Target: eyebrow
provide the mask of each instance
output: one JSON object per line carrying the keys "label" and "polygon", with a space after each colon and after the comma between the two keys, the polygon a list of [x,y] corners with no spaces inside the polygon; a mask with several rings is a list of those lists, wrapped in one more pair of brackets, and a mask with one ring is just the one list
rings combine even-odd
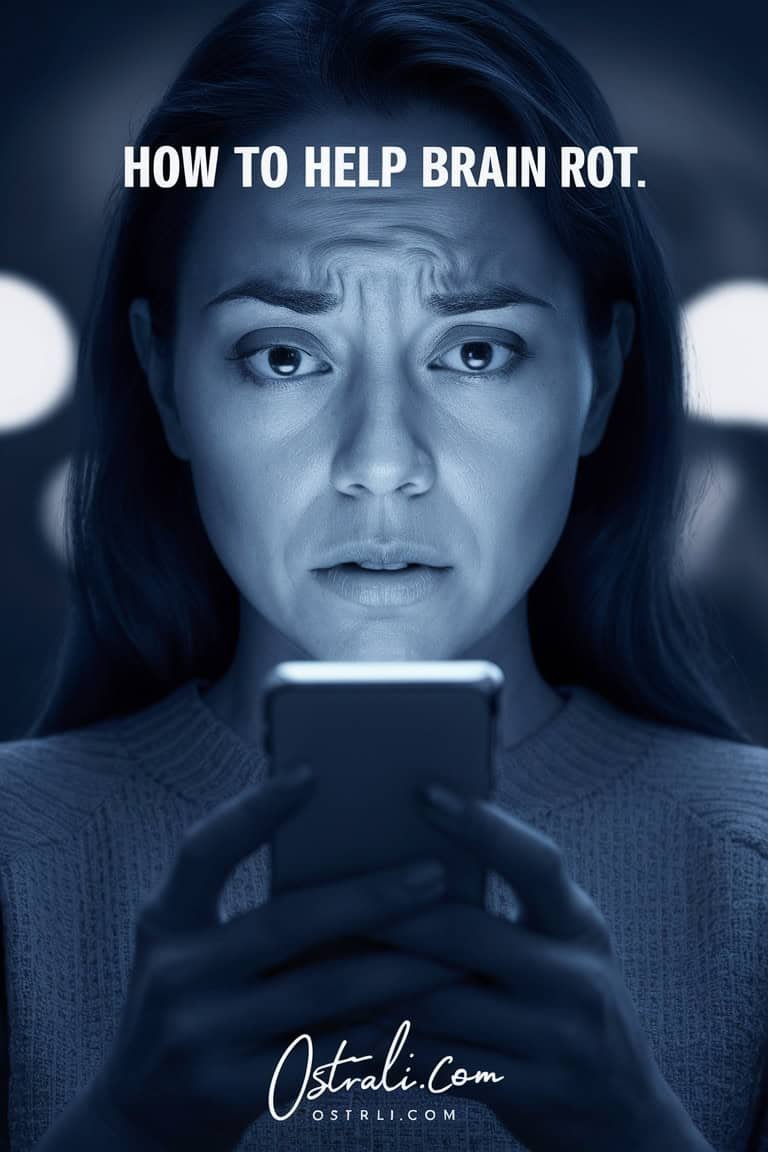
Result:
{"label": "eyebrow", "polygon": [[513,305],[525,304],[549,308],[555,307],[549,302],[509,284],[491,284],[474,291],[442,294],[431,294],[426,301],[429,308],[439,314],[448,316],[468,312],[500,309]]}
{"label": "eyebrow", "polygon": [[328,313],[341,304],[341,297],[335,294],[279,285],[272,281],[249,278],[222,292],[205,305],[205,310],[228,301],[253,299],[269,305],[286,308],[297,313],[308,314]]}
{"label": "eyebrow", "polygon": [[[205,310],[229,301],[251,299],[302,314],[322,314],[331,312],[340,306],[342,298],[337,294],[281,285],[273,281],[249,278],[215,296],[205,306]],[[449,316],[470,312],[499,309],[513,305],[525,304],[549,308],[554,307],[550,302],[526,292],[511,284],[491,284],[473,291],[450,293],[432,293],[426,299],[427,308],[439,315]]]}

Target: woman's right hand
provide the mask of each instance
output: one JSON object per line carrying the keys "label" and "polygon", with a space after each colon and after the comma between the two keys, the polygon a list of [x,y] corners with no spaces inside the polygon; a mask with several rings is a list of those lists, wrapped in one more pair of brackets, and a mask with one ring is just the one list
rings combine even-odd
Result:
{"label": "woman's right hand", "polygon": [[[235,1146],[246,1127],[265,1111],[275,1065],[290,1040],[307,1031],[314,1038],[314,1066],[330,1062],[344,1038],[353,1054],[368,1054],[381,1034],[372,1023],[342,1026],[344,1016],[375,1016],[376,1007],[453,982],[457,973],[431,960],[392,950],[301,961],[303,954],[341,937],[366,932],[428,904],[442,893],[440,866],[390,870],[283,894],[236,918],[221,923],[218,906],[221,889],[234,866],[268,840],[275,828],[308,798],[312,777],[299,769],[233,798],[187,831],[165,883],[142,910],[137,928],[134,966],[114,1047],[90,1089],[91,1104],[114,1129],[136,1133],[137,1147],[156,1146],[164,1152],[224,1152]],[[292,1060],[279,1078],[283,1097],[290,1065],[302,1064],[292,1095],[300,1090],[304,1060]],[[373,1068],[355,1065],[358,1076]]]}

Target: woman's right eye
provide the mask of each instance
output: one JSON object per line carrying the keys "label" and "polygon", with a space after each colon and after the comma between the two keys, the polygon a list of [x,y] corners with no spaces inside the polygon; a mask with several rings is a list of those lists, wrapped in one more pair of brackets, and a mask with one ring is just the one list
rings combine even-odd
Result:
{"label": "woman's right eye", "polygon": [[331,365],[319,357],[293,344],[271,344],[240,353],[235,357],[253,377],[270,381],[274,381],[326,373],[331,370]]}
{"label": "woman's right eye", "polygon": [[285,325],[275,325],[255,329],[242,335],[228,353],[227,358],[234,361],[242,377],[248,382],[260,384],[277,384],[295,379],[316,376],[330,372],[333,368],[326,358],[325,349],[313,335],[301,329]]}

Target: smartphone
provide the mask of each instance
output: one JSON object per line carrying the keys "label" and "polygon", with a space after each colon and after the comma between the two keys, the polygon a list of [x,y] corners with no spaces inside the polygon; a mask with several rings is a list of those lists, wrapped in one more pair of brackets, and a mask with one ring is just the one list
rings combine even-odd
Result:
{"label": "smartphone", "polygon": [[309,801],[276,830],[271,843],[271,890],[273,894],[426,858],[439,858],[445,866],[447,898],[484,906],[486,873],[479,859],[425,819],[416,796],[418,786],[437,781],[468,797],[488,797],[492,791],[496,728],[503,674],[495,664],[482,661],[395,662],[306,662],[286,662],[275,667],[262,684],[266,741],[272,775],[307,761],[317,774]]}

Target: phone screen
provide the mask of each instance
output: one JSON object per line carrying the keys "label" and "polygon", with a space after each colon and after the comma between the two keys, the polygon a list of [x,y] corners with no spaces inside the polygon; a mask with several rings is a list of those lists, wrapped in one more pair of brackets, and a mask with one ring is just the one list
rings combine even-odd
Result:
{"label": "phone screen", "polygon": [[265,688],[265,716],[270,769],[273,774],[304,761],[312,765],[317,777],[310,800],[277,830],[271,845],[272,892],[306,886],[429,857],[439,858],[445,866],[448,898],[483,905],[485,894],[485,871],[478,860],[423,817],[417,797],[418,786],[438,781],[467,796],[489,796],[492,786],[496,718],[503,677],[497,666],[479,660],[418,663],[352,664],[314,662],[283,664],[274,669]]}

